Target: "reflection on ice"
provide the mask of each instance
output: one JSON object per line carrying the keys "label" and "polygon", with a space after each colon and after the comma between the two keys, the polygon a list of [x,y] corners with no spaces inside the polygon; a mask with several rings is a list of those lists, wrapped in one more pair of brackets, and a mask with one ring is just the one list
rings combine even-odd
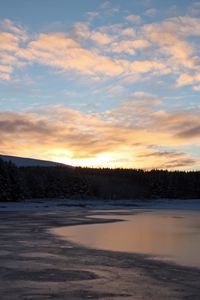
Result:
{"label": "reflection on ice", "polygon": [[107,223],[101,224],[85,225],[66,227],[54,229],[54,233],[58,234],[63,237],[74,242],[79,243],[88,247],[108,250],[129,252],[147,254],[163,259],[167,259],[183,265],[200,267],[200,212],[184,211],[174,211],[165,211],[145,212],[133,215],[115,215],[110,216],[106,215],[100,217],[106,218],[119,219],[127,220],[123,222]]}

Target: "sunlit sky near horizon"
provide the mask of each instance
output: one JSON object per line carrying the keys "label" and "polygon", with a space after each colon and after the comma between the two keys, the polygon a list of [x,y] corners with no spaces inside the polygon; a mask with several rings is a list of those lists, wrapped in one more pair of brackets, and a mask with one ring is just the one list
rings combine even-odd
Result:
{"label": "sunlit sky near horizon", "polygon": [[4,154],[52,160],[74,165],[101,167],[156,168],[187,170],[200,170],[200,1],[119,0],[108,1],[88,0],[76,0],[72,1],[60,0],[0,0],[0,153]]}

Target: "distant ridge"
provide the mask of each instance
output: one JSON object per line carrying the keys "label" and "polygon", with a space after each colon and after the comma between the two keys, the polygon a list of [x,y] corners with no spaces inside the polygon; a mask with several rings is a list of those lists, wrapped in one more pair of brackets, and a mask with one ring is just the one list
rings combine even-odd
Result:
{"label": "distant ridge", "polygon": [[9,161],[16,165],[18,167],[38,167],[36,166],[45,167],[51,167],[60,166],[64,166],[72,168],[72,166],[67,165],[50,161],[34,159],[32,158],[28,158],[13,156],[4,155],[0,155],[0,158],[4,160],[5,161]]}

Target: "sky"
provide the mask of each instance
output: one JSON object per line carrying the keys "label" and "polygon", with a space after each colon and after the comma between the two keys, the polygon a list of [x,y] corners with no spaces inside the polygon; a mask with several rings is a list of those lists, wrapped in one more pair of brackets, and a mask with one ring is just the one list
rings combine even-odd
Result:
{"label": "sky", "polygon": [[4,154],[56,161],[76,166],[155,169],[182,170],[200,170],[200,2],[188,0],[168,0],[164,1],[152,0],[116,0],[110,1],[88,0],[75,0],[71,1],[61,0],[0,0],[0,153]]}

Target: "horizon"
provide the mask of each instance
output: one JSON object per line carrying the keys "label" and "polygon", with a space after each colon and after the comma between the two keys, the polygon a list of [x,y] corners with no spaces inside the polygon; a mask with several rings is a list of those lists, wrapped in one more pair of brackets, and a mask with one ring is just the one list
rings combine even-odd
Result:
{"label": "horizon", "polygon": [[21,0],[14,2],[10,0],[0,0],[1,7],[0,16],[0,134],[1,141],[0,152],[4,155],[51,161],[79,167],[138,169],[148,170],[152,169],[188,171],[200,171],[200,104],[199,100],[200,88],[200,2],[186,0],[161,2],[157,0],[127,1],[118,0],[112,1],[87,1],[76,0],[69,4],[64,0],[55,1]]}
{"label": "horizon", "polygon": [[[166,169],[157,169],[153,168],[147,169],[142,169],[127,167],[128,168],[122,167],[112,167],[96,166],[98,167],[92,166],[88,167],[88,166],[78,166],[69,165],[55,161],[51,160],[44,160],[31,157],[28,157],[12,156],[0,154],[0,159],[2,159],[2,157],[7,157],[11,158],[10,162],[16,164],[17,167],[17,165],[14,161],[14,159],[12,162],[12,158],[15,159],[31,160],[36,161],[46,162],[53,163],[57,164],[61,166],[68,167],[86,169],[105,170],[105,169],[114,170],[124,170],[150,172],[154,171],[163,172],[186,172],[184,173],[200,172],[200,170],[190,169],[192,170],[182,170],[176,169],[172,170]],[[37,165],[40,167],[42,166]],[[28,166],[27,164],[26,166]]]}

